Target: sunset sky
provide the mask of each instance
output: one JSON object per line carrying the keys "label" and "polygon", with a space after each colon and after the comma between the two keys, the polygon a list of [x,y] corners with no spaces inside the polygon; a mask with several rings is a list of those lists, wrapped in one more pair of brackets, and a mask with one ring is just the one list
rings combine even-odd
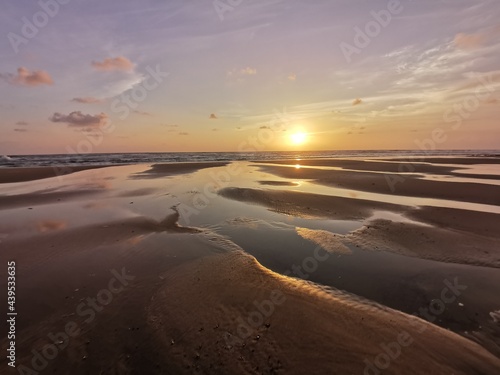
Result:
{"label": "sunset sky", "polygon": [[0,154],[22,154],[79,152],[308,150],[360,149],[416,149],[434,146],[441,149],[500,149],[500,2],[496,0],[314,0],[145,0],[141,1],[73,0],[42,0],[36,1],[2,1],[0,16]]}

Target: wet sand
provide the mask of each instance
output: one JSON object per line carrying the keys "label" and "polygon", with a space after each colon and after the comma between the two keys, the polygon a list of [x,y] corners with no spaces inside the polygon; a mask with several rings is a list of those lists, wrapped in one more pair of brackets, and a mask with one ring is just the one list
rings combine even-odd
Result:
{"label": "wet sand", "polygon": [[[474,184],[472,193],[455,181],[452,188],[426,189],[417,196],[438,195],[457,202],[457,207],[414,206],[363,199],[326,194],[322,185],[332,186],[332,181],[373,191],[362,172],[344,171],[341,179],[335,170],[301,169],[240,163],[240,169],[229,169],[225,163],[187,165],[132,166],[87,170],[57,178],[38,180],[39,172],[23,184],[0,184],[0,242],[2,263],[15,259],[17,266],[17,364],[33,368],[33,364],[41,366],[39,373],[250,374],[350,374],[403,374],[497,374],[500,367],[500,324],[494,319],[500,278],[499,214],[461,209],[459,202],[478,202],[469,197],[486,193],[481,203],[495,204],[486,184]],[[457,278],[468,287],[433,320],[410,315],[443,293],[443,281]],[[55,340],[51,338],[73,321],[81,331],[76,336]],[[58,352],[54,359],[32,358],[54,340]],[[299,277],[291,264],[302,264],[308,277]],[[410,178],[406,194],[414,190],[417,178]],[[394,359],[383,353],[393,347]],[[309,258],[318,264],[304,268]],[[435,166],[441,174],[454,172]],[[0,367],[5,368],[7,359],[1,358]],[[358,161],[350,161],[350,170]]]}
{"label": "wet sand", "polygon": [[[455,175],[449,171],[450,167],[444,167],[421,164],[417,164],[414,170],[407,167],[416,165],[403,162],[390,163],[357,161],[349,161],[347,169],[333,169],[311,168],[317,164],[324,167],[344,168],[345,163],[335,160],[329,162],[324,160],[314,161],[315,160],[297,161],[290,160],[281,162],[288,165],[283,166],[273,161],[268,163],[260,162],[261,170],[288,179],[306,179],[332,187],[350,189],[383,194],[441,199],[495,205],[500,205],[500,196],[498,186],[468,182],[452,182],[433,180],[427,180],[420,178],[423,173],[433,174],[437,172]],[[498,176],[486,175],[487,178],[498,179]],[[461,177],[471,177],[467,174],[456,174]],[[471,175],[475,178],[486,177],[482,175]],[[500,164],[500,159],[496,159],[496,164]],[[375,164],[374,169],[370,169],[371,164]],[[447,164],[452,164],[450,160],[446,160]],[[312,166],[307,169],[303,166]]]}
{"label": "wet sand", "polygon": [[195,163],[186,162],[182,163],[176,163],[154,164],[147,170],[142,172],[137,175],[138,178],[144,178],[146,175],[152,178],[156,178],[178,174],[182,174],[196,171],[200,169],[217,167],[229,164],[225,162],[205,162]]}
{"label": "wet sand", "polygon": [[91,169],[102,168],[107,166],[72,166],[70,167],[44,167],[22,168],[2,168],[0,171],[0,183],[11,183],[36,180],[40,179],[57,177],[80,171]]}

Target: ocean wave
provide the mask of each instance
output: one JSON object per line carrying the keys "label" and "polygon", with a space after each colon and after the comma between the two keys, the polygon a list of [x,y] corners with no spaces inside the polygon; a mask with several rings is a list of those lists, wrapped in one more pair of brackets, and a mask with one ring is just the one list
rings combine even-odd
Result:
{"label": "ocean wave", "polygon": [[[424,151],[417,150],[411,151],[384,150],[380,151],[348,151],[335,150],[331,151],[313,151],[295,152],[289,151],[233,152],[191,152],[141,153],[126,153],[92,154],[18,155],[12,158],[6,155],[0,156],[0,167],[31,167],[54,166],[97,165],[148,164],[170,162],[187,162],[240,161],[288,159],[331,158],[361,157],[365,158],[419,156],[430,156]],[[472,154],[493,155],[499,155],[499,150],[480,151],[464,150],[457,151],[445,150],[443,151],[433,151],[432,156],[467,156]]]}

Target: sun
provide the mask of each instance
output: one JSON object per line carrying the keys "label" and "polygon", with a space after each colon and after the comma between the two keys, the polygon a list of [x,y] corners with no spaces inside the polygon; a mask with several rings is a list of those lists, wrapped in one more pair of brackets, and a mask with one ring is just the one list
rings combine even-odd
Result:
{"label": "sun", "polygon": [[292,144],[296,145],[300,145],[305,143],[307,140],[307,134],[303,132],[298,132],[291,134],[290,139]]}

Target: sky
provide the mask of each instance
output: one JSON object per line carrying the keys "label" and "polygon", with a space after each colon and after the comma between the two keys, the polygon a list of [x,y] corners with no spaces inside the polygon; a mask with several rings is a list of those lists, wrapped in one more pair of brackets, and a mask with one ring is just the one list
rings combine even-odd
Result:
{"label": "sky", "polygon": [[242,0],[51,0],[29,1],[0,0],[0,155],[127,152],[422,149],[500,149],[500,2],[496,0]]}

